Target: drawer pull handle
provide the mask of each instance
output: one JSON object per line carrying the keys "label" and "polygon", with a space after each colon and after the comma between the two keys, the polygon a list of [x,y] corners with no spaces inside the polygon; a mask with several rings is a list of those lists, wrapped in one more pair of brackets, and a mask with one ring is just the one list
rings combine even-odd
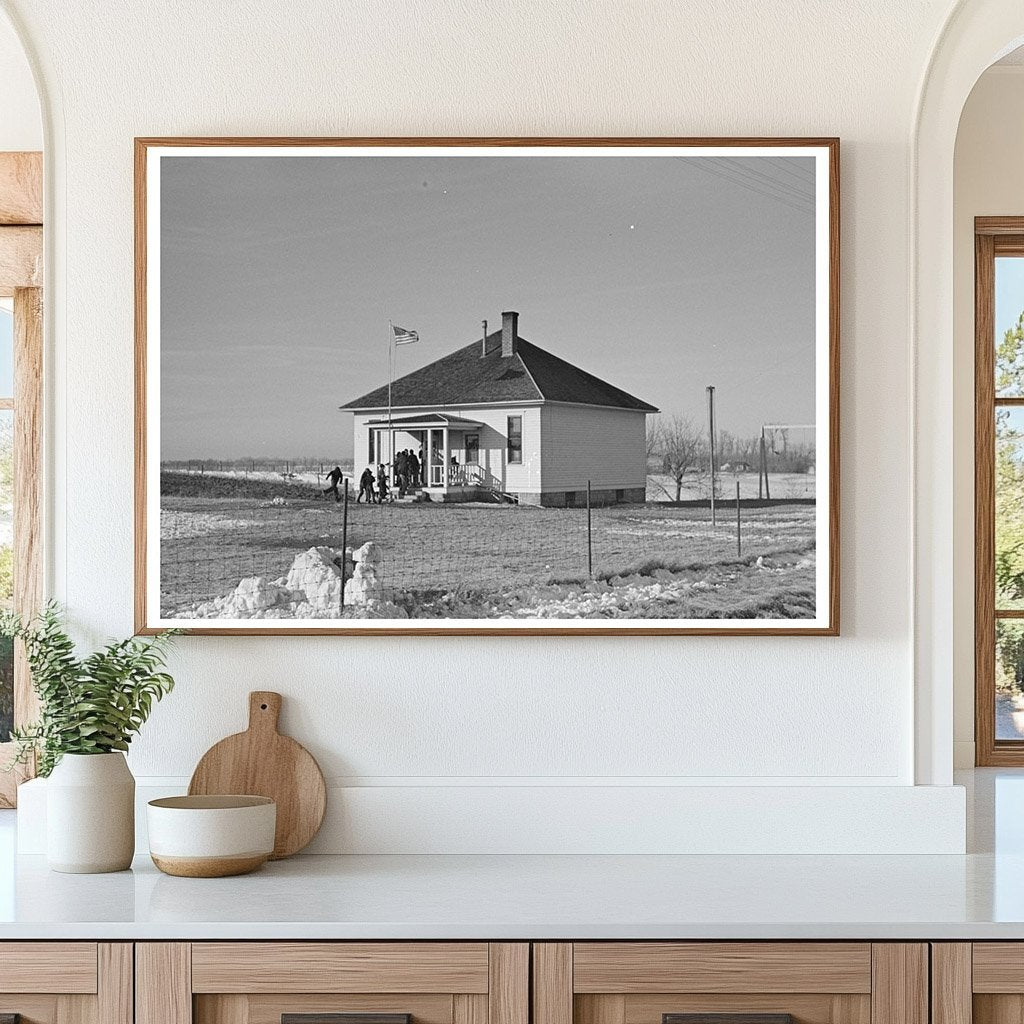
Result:
{"label": "drawer pull handle", "polygon": [[[285,1013],[281,1015],[281,1024],[412,1024],[412,1015],[408,1013],[377,1013],[352,1012],[348,1013]],[[0,1024],[8,1023],[0,1020]]]}
{"label": "drawer pull handle", "polygon": [[662,1024],[794,1024],[793,1016],[788,1013],[663,1013],[662,1018]]}

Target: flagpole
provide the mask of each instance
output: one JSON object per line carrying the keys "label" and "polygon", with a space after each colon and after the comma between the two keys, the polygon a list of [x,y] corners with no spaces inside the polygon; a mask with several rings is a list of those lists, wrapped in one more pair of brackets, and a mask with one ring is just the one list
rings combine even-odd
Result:
{"label": "flagpole", "polygon": [[395,458],[394,449],[394,434],[392,422],[392,388],[394,373],[394,331],[392,322],[389,318],[389,325],[388,329],[389,339],[388,349],[389,359],[388,411],[389,441],[389,478],[393,470]]}

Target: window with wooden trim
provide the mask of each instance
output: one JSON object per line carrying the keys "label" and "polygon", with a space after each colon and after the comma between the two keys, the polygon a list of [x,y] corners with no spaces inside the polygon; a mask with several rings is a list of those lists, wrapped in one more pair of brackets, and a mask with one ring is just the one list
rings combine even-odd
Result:
{"label": "window with wooden trim", "polygon": [[975,558],[976,762],[980,765],[1024,765],[1024,217],[976,218],[975,481],[976,531]]}
{"label": "window with wooden trim", "polygon": [[[40,153],[0,153],[0,606],[13,608],[26,618],[36,614],[42,602],[42,474],[41,470],[42,364],[42,159]],[[0,760],[5,765],[13,758],[13,745],[9,743],[11,728],[34,720],[37,710],[23,649],[0,643]],[[0,806],[14,806],[17,785],[27,772],[0,772]]]}

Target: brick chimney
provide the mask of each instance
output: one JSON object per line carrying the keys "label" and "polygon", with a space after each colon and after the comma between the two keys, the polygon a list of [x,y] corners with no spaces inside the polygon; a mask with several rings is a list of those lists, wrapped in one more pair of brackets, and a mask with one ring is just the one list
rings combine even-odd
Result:
{"label": "brick chimney", "polygon": [[502,320],[501,352],[503,359],[516,355],[518,339],[518,312],[512,311],[502,311]]}

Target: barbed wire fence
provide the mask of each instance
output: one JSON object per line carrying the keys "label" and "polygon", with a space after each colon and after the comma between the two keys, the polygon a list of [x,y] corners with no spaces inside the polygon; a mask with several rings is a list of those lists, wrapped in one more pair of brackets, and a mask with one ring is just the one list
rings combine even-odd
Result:
{"label": "barbed wire fence", "polygon": [[214,495],[164,496],[161,517],[161,604],[165,617],[216,616],[229,606],[223,603],[245,583],[244,592],[230,608],[267,617],[285,617],[283,595],[302,593],[318,617],[343,615],[344,585],[355,569],[348,556],[372,541],[380,551],[376,577],[387,592],[441,602],[453,595],[482,594],[513,602],[524,588],[557,585],[583,586],[633,574],[672,573],[746,561],[782,550],[810,550],[814,541],[814,503],[805,499],[762,501],[738,496],[723,502],[717,527],[712,526],[707,502],[615,504],[580,503],[578,507],[547,508],[525,505],[429,502],[366,504],[345,486],[340,502],[316,489],[284,484],[267,489],[267,497],[232,496],[232,480],[219,481]]}

